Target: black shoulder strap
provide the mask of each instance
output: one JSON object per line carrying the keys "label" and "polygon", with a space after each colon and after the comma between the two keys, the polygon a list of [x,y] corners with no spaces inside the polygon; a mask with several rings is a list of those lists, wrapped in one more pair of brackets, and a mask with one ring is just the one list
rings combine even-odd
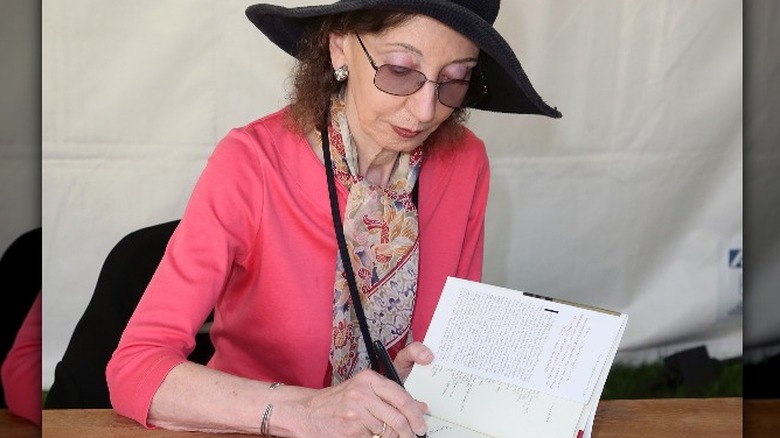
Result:
{"label": "black shoulder strap", "polygon": [[419,194],[419,174],[418,177],[417,181],[416,181],[411,194],[412,201],[417,209],[419,210],[419,200],[418,202]]}
{"label": "black shoulder strap", "polygon": [[321,132],[324,163],[328,185],[330,202],[335,232],[338,242],[339,249],[341,257],[350,291],[351,299],[359,324],[371,365],[372,370],[379,372],[379,363],[374,350],[370,333],[362,306],[349,253],[343,233],[343,229],[336,191],[335,180],[330,153],[329,142],[327,130],[328,124],[326,120],[325,127]]}

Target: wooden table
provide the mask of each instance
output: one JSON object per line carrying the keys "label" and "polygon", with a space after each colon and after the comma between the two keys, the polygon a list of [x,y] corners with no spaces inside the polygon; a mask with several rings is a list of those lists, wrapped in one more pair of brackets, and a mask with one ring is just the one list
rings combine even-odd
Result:
{"label": "wooden table", "polygon": [[[739,398],[707,398],[701,399],[608,400],[600,401],[592,437],[597,438],[706,438],[731,438],[743,436],[743,400]],[[207,437],[234,438],[247,436],[236,434],[215,434],[169,431],[160,429],[148,430],[111,410],[44,410],[43,415],[44,436],[62,438],[127,438],[132,437],[203,438]],[[780,408],[780,400],[747,400],[745,404],[745,437],[753,438],[780,437],[780,422],[776,418]]]}
{"label": "wooden table", "polygon": [[599,404],[593,430],[593,437],[604,438],[656,437],[714,438],[718,437],[730,438],[743,436],[743,402],[741,398],[707,398],[705,399],[666,399],[644,400],[603,400]]}
{"label": "wooden table", "polygon": [[0,409],[0,437],[5,438],[36,438],[41,436],[41,429],[33,423],[23,418],[13,415],[6,409]]}
{"label": "wooden table", "polygon": [[748,438],[767,438],[780,436],[780,399],[749,399],[744,402],[743,416],[744,432],[744,436]]}

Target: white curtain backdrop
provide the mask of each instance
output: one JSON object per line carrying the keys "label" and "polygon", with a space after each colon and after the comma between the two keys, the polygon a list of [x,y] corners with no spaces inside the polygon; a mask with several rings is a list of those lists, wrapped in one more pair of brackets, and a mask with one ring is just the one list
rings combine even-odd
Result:
{"label": "white curtain backdrop", "polygon": [[[504,0],[496,25],[514,49],[539,93],[564,114],[560,120],[474,111],[468,125],[486,141],[493,171],[487,221],[484,282],[619,309],[631,316],[617,360],[646,362],[703,343],[714,358],[734,357],[742,354],[742,162],[743,8],[740,0]],[[247,0],[51,0],[43,3],[43,110],[44,318],[43,385],[48,387],[77,320],[87,305],[106,254],[125,234],[144,226],[179,218],[192,188],[216,142],[230,130],[284,106],[291,59],[259,33],[244,15]],[[316,4],[320,1],[295,1],[288,5]]]}

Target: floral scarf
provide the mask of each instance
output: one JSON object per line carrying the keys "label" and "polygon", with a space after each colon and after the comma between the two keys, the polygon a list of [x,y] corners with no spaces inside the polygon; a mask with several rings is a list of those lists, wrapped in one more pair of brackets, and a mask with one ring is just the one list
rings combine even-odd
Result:
{"label": "floral scarf", "polygon": [[[338,96],[332,100],[328,133],[335,178],[349,190],[343,222],[344,233],[364,312],[372,339],[382,341],[393,356],[412,340],[411,323],[417,289],[419,251],[417,210],[411,198],[411,192],[416,182],[422,158],[422,150],[419,146],[411,152],[401,153],[387,187],[372,185],[358,174],[357,151],[348,127],[343,102]],[[331,384],[335,385],[349,378],[362,369],[370,368],[368,354],[353,306],[341,257],[338,253],[334,289],[334,308],[330,357]]]}

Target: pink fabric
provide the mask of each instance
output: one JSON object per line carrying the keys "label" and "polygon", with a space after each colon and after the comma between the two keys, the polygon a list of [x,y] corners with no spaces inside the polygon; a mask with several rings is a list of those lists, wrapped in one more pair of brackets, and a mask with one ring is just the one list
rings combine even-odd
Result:
{"label": "pink fabric", "polygon": [[42,326],[42,296],[39,292],[16,335],[14,342],[2,365],[2,380],[5,398],[9,411],[34,423],[39,426],[41,425],[42,393],[41,378]]}
{"label": "pink fabric", "polygon": [[[216,350],[209,367],[253,379],[322,388],[328,367],[333,311],[333,280],[337,250],[323,166],[304,138],[285,129],[281,111],[229,132],[214,150],[192,194],[180,224],[171,239],[162,260],[107,367],[107,381],[114,410],[147,426],[147,416],[152,397],[169,371],[184,360],[194,346],[194,336],[214,306],[214,321],[210,333]],[[489,180],[489,165],[483,142],[469,132],[461,145],[425,158],[419,176],[420,272],[417,301],[411,324],[415,340],[423,340],[447,275],[476,280],[481,280],[485,213]],[[338,194],[342,213],[347,192],[339,183]]]}

